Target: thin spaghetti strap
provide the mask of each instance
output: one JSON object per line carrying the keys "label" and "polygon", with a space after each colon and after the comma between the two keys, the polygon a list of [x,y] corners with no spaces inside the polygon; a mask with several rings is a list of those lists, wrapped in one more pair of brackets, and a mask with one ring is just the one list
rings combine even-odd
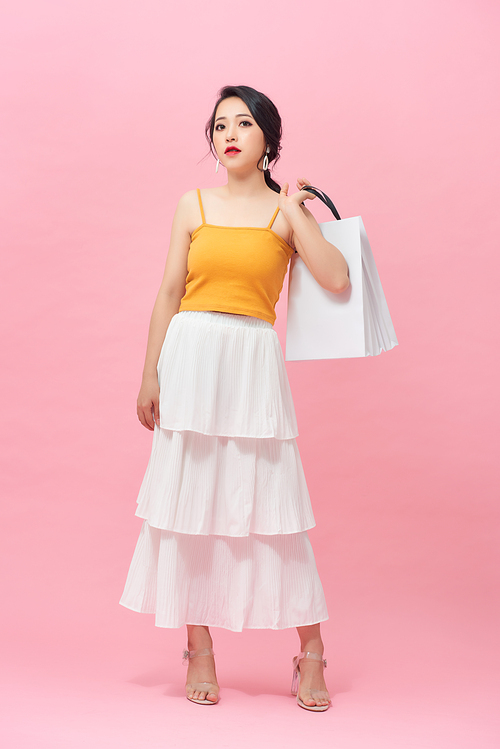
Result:
{"label": "thin spaghetti strap", "polygon": [[204,211],[201,197],[201,193],[199,188],[197,188],[198,199],[199,203],[202,221],[202,224],[206,224]]}
{"label": "thin spaghetti strap", "polygon": [[267,228],[270,230],[277,216],[280,209],[277,207],[269,224]]}

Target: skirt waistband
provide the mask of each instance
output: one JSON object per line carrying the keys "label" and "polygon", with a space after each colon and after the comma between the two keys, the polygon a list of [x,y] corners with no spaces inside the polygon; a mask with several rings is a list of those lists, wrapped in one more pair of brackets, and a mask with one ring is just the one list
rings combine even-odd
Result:
{"label": "skirt waistband", "polygon": [[181,321],[188,320],[192,320],[202,324],[214,324],[229,327],[243,327],[269,329],[273,330],[273,325],[269,322],[262,319],[250,316],[212,311],[200,311],[184,310],[177,313]]}

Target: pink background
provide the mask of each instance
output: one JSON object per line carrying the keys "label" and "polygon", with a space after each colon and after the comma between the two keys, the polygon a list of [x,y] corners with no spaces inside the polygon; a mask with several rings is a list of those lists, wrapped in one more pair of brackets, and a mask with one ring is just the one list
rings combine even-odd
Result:
{"label": "pink background", "polygon": [[[172,7],[159,0],[87,0],[80,2],[17,0],[3,9],[0,24],[2,67],[2,378],[2,616],[3,726],[8,748],[121,747],[334,746],[338,749],[498,747],[498,467],[498,175],[499,5],[485,0],[321,1],[311,4],[272,0],[220,5],[195,0]],[[183,697],[185,630],[159,630],[151,620],[117,605],[142,521],[134,516],[136,497],[149,454],[151,437],[138,423],[135,410],[150,312],[161,277],[175,203],[185,190],[224,182],[224,169],[217,177],[202,134],[219,86],[241,82],[266,92],[279,107],[286,128],[277,181],[304,176],[330,194],[343,216],[363,215],[401,346],[376,358],[287,364],[300,426],[299,442],[318,526],[310,533],[331,616],[323,627],[333,708],[321,717],[299,710],[288,693],[292,658],[298,649],[295,631],[213,631],[223,700],[209,715]],[[318,200],[311,206],[319,220],[329,220]],[[276,328],[284,341],[284,298]]]}

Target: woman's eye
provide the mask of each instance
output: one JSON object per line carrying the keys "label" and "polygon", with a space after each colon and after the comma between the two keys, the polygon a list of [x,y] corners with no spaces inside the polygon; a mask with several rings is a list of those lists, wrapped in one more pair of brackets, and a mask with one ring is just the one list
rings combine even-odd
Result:
{"label": "woman's eye", "polygon": [[241,120],[240,125],[251,126],[251,123],[248,121],[242,121]]}
{"label": "woman's eye", "polygon": [[219,130],[224,128],[224,125],[222,123],[218,123],[220,124],[216,125],[215,130]]}

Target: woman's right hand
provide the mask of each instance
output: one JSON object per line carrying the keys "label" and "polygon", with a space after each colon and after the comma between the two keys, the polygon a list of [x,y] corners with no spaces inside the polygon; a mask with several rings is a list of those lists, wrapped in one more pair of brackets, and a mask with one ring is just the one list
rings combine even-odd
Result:
{"label": "woman's right hand", "polygon": [[155,422],[159,427],[160,422],[159,403],[159,393],[160,393],[157,376],[152,375],[148,377],[143,377],[141,388],[137,400],[137,415],[142,425],[150,431],[154,431]]}

